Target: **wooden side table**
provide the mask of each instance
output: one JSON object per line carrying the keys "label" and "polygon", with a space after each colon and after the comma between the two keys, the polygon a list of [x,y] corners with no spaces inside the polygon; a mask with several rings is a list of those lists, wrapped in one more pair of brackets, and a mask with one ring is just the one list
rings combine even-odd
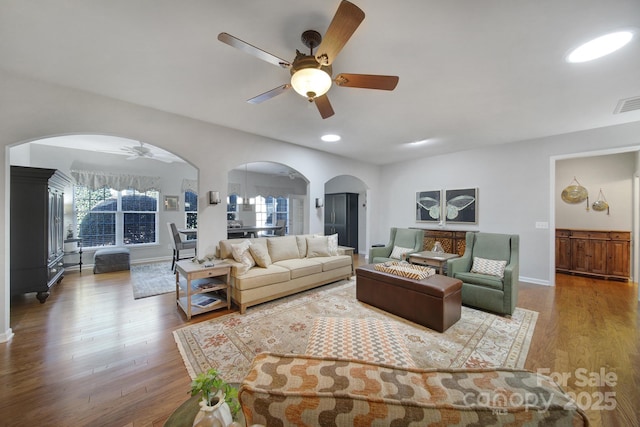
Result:
{"label": "wooden side table", "polygon": [[430,266],[438,268],[437,269],[438,274],[443,274],[443,269],[446,264],[447,260],[460,257],[458,254],[445,253],[429,251],[423,251],[421,252],[413,253],[409,254],[408,260],[410,263]]}
{"label": "wooden side table", "polygon": [[352,266],[352,275],[355,274],[354,254],[355,248],[351,247],[343,246],[338,246],[338,248],[339,252],[343,252],[345,255],[349,255],[351,256]]}
{"label": "wooden side table", "polygon": [[[189,321],[193,315],[195,315],[211,311],[226,306],[229,310],[231,305],[230,293],[230,276],[231,266],[227,264],[215,263],[209,263],[201,264],[193,262],[190,260],[183,260],[176,263],[176,300],[177,304],[185,313]],[[216,300],[207,305],[199,306],[194,299],[200,296],[204,297],[215,296]],[[226,302],[219,292],[214,292],[223,290],[226,297]]]}

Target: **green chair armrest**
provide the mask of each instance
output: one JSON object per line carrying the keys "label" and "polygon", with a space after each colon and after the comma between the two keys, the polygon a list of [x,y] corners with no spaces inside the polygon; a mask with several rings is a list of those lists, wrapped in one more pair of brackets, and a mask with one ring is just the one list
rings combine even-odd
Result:
{"label": "green chair armrest", "polygon": [[369,262],[372,262],[373,258],[378,257],[383,257],[388,258],[392,251],[392,247],[390,246],[385,246],[383,247],[374,247],[370,248],[369,255]]}

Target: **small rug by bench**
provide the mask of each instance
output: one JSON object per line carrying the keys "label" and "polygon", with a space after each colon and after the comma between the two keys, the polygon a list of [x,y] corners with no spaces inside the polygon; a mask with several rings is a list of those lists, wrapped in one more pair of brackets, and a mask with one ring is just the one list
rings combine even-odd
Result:
{"label": "small rug by bench", "polygon": [[175,275],[171,270],[171,262],[166,262],[131,265],[130,278],[134,299],[139,299],[171,292],[175,292]]}
{"label": "small rug by bench", "polygon": [[375,319],[364,319],[325,317],[315,319],[307,345],[306,354],[321,357],[334,357],[359,360],[374,363],[387,364],[404,367],[415,367],[414,362],[401,336],[393,324]]}

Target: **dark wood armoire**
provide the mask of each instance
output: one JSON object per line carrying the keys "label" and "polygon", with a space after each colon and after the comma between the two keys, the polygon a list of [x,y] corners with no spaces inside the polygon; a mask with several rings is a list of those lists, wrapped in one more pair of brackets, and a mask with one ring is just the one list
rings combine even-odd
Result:
{"label": "dark wood armoire", "polygon": [[10,269],[11,295],[37,292],[37,298],[43,304],[48,297],[50,287],[62,280],[64,273],[63,259],[64,251],[64,188],[71,183],[67,176],[56,170],[52,169],[11,166],[10,229]]}
{"label": "dark wood armoire", "polygon": [[338,244],[342,246],[353,247],[356,254],[358,253],[358,193],[335,193],[333,194],[325,194],[325,235],[338,234]]}

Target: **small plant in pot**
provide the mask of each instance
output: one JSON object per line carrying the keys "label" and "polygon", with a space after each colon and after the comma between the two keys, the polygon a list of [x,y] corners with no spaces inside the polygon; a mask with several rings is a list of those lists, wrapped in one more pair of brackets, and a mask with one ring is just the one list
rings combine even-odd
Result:
{"label": "small plant in pot", "polygon": [[238,390],[223,380],[215,369],[209,369],[208,371],[198,374],[191,384],[191,396],[202,394],[202,400],[200,403],[201,409],[194,421],[194,426],[199,425],[205,425],[205,419],[210,419],[213,426],[213,419],[220,421],[221,425],[226,426],[232,422],[240,408],[238,397]]}

